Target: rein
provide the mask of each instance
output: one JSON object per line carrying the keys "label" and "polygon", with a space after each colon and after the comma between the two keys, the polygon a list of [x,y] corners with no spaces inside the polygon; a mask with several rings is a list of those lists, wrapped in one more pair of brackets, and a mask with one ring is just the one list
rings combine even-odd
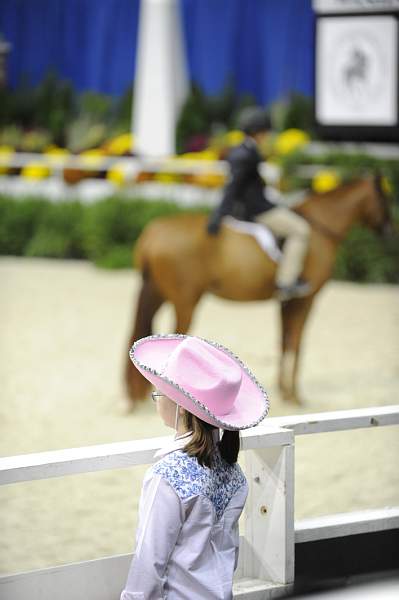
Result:
{"label": "rein", "polygon": [[346,237],[333,231],[328,227],[322,223],[312,217],[308,215],[301,215],[312,227],[320,233],[336,242],[341,242]]}

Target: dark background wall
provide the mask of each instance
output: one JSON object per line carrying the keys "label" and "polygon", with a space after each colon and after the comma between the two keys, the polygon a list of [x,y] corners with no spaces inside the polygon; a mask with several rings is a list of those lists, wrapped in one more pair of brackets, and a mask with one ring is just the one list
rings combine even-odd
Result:
{"label": "dark background wall", "polygon": [[[239,93],[252,93],[260,103],[266,103],[293,91],[313,95],[314,16],[310,0],[181,0],[182,19],[184,28],[190,77],[208,94],[216,94],[228,83],[232,83]],[[92,90],[118,95],[124,92],[134,78],[134,70],[140,1],[134,0],[0,0],[0,31],[13,46],[9,59],[9,81],[11,86],[16,86],[22,75],[27,75],[33,85],[37,83],[51,67],[61,76],[71,80],[78,90]]]}

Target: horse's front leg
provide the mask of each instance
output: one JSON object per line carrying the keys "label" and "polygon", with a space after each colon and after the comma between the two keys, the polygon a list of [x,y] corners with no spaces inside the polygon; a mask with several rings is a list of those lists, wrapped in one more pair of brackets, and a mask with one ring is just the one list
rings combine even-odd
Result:
{"label": "horse's front leg", "polygon": [[295,299],[281,303],[281,321],[282,325],[281,338],[281,357],[279,379],[279,388],[284,400],[294,402],[300,405],[301,401],[297,391],[297,377],[299,361],[299,355],[303,329],[313,301],[313,297],[305,297],[307,298]]}

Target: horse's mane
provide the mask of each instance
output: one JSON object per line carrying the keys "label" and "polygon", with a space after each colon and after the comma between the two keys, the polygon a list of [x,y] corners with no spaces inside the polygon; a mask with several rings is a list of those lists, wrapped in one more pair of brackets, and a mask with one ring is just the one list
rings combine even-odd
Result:
{"label": "horse's mane", "polygon": [[298,204],[293,207],[293,210],[302,214],[302,210],[312,206],[316,203],[325,202],[336,201],[352,191],[360,185],[365,183],[368,178],[366,177],[358,177],[350,181],[342,183],[335,188],[327,192],[321,193],[310,191]]}
{"label": "horse's mane", "polygon": [[[371,179],[364,177],[360,177],[347,182],[343,183],[332,190],[323,194],[317,193],[312,193],[303,200],[303,202],[294,207],[293,210],[302,216],[310,223],[312,227],[320,232],[324,235],[338,242],[342,240],[342,235],[335,231],[335,225],[330,227],[331,219],[336,220],[338,207],[342,207],[342,211],[346,212],[349,206],[347,201],[356,190],[358,188]],[[358,197],[357,193],[354,197]]]}

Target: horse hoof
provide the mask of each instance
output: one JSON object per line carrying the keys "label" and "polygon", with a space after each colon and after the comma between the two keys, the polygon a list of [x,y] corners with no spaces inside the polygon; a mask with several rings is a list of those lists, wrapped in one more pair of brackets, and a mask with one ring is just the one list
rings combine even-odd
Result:
{"label": "horse hoof", "polygon": [[292,395],[289,401],[290,402],[294,404],[299,406],[302,405],[302,401],[299,396],[294,395],[293,397]]}
{"label": "horse hoof", "polygon": [[130,400],[132,399],[126,399],[126,401],[122,404],[121,405],[119,409],[121,416],[128,416],[133,413],[135,408],[135,404]]}
{"label": "horse hoof", "polygon": [[282,390],[281,394],[283,401],[297,405],[301,405],[303,403],[302,402],[299,396],[295,393],[290,392]]}

